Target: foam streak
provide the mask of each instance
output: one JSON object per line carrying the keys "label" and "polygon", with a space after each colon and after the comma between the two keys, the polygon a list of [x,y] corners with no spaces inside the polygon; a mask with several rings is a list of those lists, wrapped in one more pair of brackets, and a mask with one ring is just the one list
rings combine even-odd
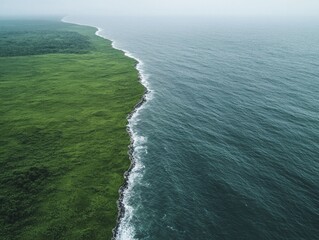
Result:
{"label": "foam streak", "polygon": [[[130,136],[129,157],[131,161],[131,165],[127,172],[124,173],[125,182],[119,190],[119,195],[118,206],[119,212],[116,226],[113,230],[113,239],[118,240],[134,240],[135,231],[134,226],[130,223],[134,214],[134,207],[130,204],[130,200],[133,194],[133,188],[142,176],[144,167],[140,159],[141,158],[141,154],[147,151],[146,145],[147,139],[143,136],[139,135],[136,129],[136,126],[139,120],[140,113],[145,107],[145,103],[151,99],[153,95],[153,91],[151,90],[147,80],[147,76],[144,72],[143,67],[143,62],[129,52],[116,46],[115,41],[102,35],[103,30],[99,27],[94,26],[97,30],[96,35],[103,38],[111,41],[113,48],[124,52],[125,56],[129,57],[137,61],[136,68],[139,73],[139,79],[141,83],[145,88],[145,92],[140,102],[135,107],[132,112],[128,116],[128,121],[127,130]],[[75,23],[66,20],[66,18],[62,18],[61,22]]]}

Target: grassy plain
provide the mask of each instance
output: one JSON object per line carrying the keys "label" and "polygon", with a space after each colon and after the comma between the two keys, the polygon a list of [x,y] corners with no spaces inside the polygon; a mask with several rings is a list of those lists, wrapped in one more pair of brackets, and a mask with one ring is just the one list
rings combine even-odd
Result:
{"label": "grassy plain", "polygon": [[143,94],[144,88],[138,81],[138,73],[135,67],[135,60],[125,57],[123,53],[111,47],[111,42],[95,36],[96,29],[48,20],[34,21],[10,20],[0,20],[0,175],[0,239],[110,239],[116,222],[118,190],[123,183],[123,174],[130,166],[128,155],[129,136],[126,131],[127,117]]}

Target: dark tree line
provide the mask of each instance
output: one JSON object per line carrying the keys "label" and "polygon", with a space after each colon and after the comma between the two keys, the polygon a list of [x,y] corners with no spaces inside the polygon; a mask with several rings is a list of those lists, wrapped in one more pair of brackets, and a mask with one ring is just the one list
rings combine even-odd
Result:
{"label": "dark tree line", "polygon": [[0,30],[0,57],[15,56],[39,55],[43,54],[56,53],[73,53],[77,54],[86,53],[90,50],[91,46],[90,42],[88,38],[76,32],[66,31],[47,31],[43,30],[39,31],[20,31]]}

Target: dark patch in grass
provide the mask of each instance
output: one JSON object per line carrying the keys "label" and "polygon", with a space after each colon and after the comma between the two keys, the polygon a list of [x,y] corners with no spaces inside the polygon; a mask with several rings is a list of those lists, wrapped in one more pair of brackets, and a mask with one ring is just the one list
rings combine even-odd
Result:
{"label": "dark patch in grass", "polygon": [[0,184],[6,188],[5,195],[0,196],[0,211],[1,219],[9,231],[13,225],[17,222],[23,222],[35,209],[35,202],[37,202],[36,196],[39,192],[43,190],[48,179],[50,175],[50,173],[48,169],[44,167],[32,167],[24,171],[14,171],[10,173],[9,171],[7,175],[1,176]]}

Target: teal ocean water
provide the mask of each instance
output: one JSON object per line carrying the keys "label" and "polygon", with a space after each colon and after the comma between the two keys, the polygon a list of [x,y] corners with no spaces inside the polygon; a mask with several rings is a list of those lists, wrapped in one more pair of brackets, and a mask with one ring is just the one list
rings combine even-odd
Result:
{"label": "teal ocean water", "polygon": [[259,240],[268,239],[310,240],[319,239],[319,22],[307,21],[230,19],[116,18],[69,18],[73,21],[98,26],[103,29],[100,34],[113,40],[115,47],[125,50],[140,61],[139,68],[144,82],[150,90],[146,102],[130,120],[130,127],[134,141],[134,157],[136,163],[128,179],[128,187],[124,192],[123,202],[125,210],[117,232],[116,239],[158,239],[191,240],[195,239],[230,240]]}

